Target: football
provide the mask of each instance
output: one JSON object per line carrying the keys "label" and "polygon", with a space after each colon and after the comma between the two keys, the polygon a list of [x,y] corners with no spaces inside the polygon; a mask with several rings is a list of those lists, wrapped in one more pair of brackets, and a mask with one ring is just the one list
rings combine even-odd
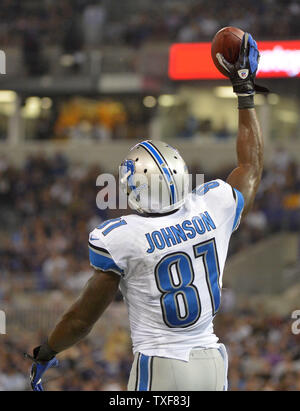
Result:
{"label": "football", "polygon": [[227,71],[220,65],[216,56],[217,53],[221,53],[229,63],[234,63],[237,61],[239,54],[242,40],[244,33],[241,29],[234,27],[225,27],[218,31],[214,37],[211,44],[211,55],[215,65],[217,68],[223,75],[228,76]]}

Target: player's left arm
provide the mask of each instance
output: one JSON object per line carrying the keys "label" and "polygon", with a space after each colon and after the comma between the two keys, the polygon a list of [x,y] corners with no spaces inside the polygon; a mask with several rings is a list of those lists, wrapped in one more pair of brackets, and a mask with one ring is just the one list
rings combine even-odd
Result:
{"label": "player's left arm", "polygon": [[113,300],[117,292],[120,280],[120,276],[112,272],[106,272],[96,271],[86,285],[82,293],[75,303],[68,309],[49,336],[48,341],[49,346],[54,352],[58,353],[74,345],[87,335],[108,306]]}
{"label": "player's left arm", "polygon": [[120,276],[113,272],[108,271],[104,272],[97,270],[87,283],[83,291],[77,300],[65,313],[50,334],[47,340],[43,345],[36,347],[33,351],[33,357],[27,354],[25,355],[34,361],[31,371],[31,386],[34,391],[43,391],[41,378],[46,370],[58,364],[55,355],[72,346],[89,334],[93,326],[113,300],[117,292],[120,280]]}

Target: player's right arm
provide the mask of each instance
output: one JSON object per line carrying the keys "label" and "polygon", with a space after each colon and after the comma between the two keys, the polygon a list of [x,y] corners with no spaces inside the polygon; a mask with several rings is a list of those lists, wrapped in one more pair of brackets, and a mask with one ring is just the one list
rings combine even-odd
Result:
{"label": "player's right arm", "polygon": [[233,91],[238,95],[239,121],[239,126],[237,142],[237,151],[238,165],[231,173],[226,182],[241,192],[244,198],[244,215],[249,211],[254,201],[255,197],[261,178],[263,167],[263,141],[261,131],[254,107],[254,97],[255,91],[266,92],[269,90],[254,84],[254,82],[258,66],[259,58],[259,54],[256,43],[249,33],[245,33],[242,41],[240,53],[238,61],[234,64],[228,63],[221,54],[217,54],[218,61],[227,71],[233,86]]}

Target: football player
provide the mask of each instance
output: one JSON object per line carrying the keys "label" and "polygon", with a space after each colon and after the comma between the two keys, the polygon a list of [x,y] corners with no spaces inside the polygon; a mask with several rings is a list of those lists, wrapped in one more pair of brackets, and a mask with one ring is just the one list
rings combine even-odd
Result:
{"label": "football player", "polygon": [[[222,55],[218,55],[219,61],[227,71],[238,99],[239,123],[237,142],[237,166],[228,177],[226,182],[219,179],[205,183],[189,194],[186,177],[188,173],[187,166],[177,150],[160,141],[144,141],[133,147],[122,164],[120,178],[127,191],[129,204],[137,213],[104,222],[89,235],[89,250],[90,262],[95,271],[79,298],[63,316],[49,336],[47,342],[34,349],[32,359],[31,383],[34,390],[42,390],[41,377],[48,368],[57,365],[56,354],[71,347],[88,334],[95,323],[113,300],[119,287],[123,295],[128,308],[134,359],[127,390],[168,390],[227,390],[227,355],[224,345],[219,343],[213,329],[213,320],[220,307],[222,278],[230,237],[238,227],[242,215],[246,214],[251,207],[260,182],[263,166],[263,146],[262,137],[254,106],[254,95],[257,87],[254,83],[259,57],[257,44],[247,32],[243,39],[238,61],[234,64],[228,63]],[[136,175],[143,175],[146,183],[137,185]],[[151,184],[152,176],[159,176],[156,185]]]}

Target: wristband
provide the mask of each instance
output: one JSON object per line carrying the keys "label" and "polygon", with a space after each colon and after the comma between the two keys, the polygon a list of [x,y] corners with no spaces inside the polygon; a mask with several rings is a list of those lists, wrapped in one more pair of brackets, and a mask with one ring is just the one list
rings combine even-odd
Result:
{"label": "wristband", "polygon": [[57,353],[53,350],[51,348],[48,344],[48,341],[40,346],[35,348],[33,351],[34,357],[37,361],[49,361],[54,358]]}
{"label": "wristband", "polygon": [[238,96],[238,109],[248,109],[253,108],[255,107],[254,102],[254,95],[251,95],[247,96]]}

